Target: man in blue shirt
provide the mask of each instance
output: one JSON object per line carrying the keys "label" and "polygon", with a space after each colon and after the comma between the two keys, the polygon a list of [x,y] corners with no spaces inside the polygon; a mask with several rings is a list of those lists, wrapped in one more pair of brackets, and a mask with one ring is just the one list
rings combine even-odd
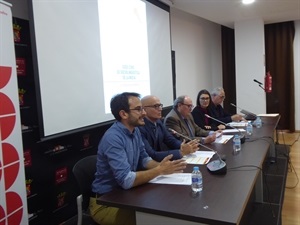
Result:
{"label": "man in blue shirt", "polygon": [[168,154],[173,154],[173,159],[179,159],[186,155],[187,155],[196,151],[199,149],[199,140],[195,139],[187,143],[184,140],[183,142],[177,139],[172,135],[170,133],[164,125],[161,120],[162,116],[162,105],[159,98],[153,95],[149,95],[142,98],[141,102],[143,107],[147,113],[144,119],[145,125],[143,126],[139,126],[145,146],[146,150],[150,157],[157,161],[162,161]]}
{"label": "man in blue shirt", "polygon": [[138,126],[144,125],[144,118],[146,114],[140,100],[140,94],[124,92],[113,97],[110,104],[112,113],[117,121],[106,131],[99,144],[98,149],[95,179],[92,185],[92,189],[93,195],[90,199],[90,211],[91,215],[96,222],[100,224],[130,225],[135,224],[135,212],[131,210],[105,206],[96,204],[96,198],[114,189],[119,188],[128,189],[146,183],[159,175],[170,174],[176,172],[182,172],[186,168],[186,163],[181,159],[171,161],[172,155],[168,155],[159,163],[150,158],[146,151]]}

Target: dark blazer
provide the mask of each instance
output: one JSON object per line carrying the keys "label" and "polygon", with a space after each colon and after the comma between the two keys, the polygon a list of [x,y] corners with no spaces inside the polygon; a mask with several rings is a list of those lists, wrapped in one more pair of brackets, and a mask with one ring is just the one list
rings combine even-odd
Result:
{"label": "dark blazer", "polygon": [[224,111],[224,108],[220,105],[215,106],[213,103],[211,106],[211,111],[212,115],[211,116],[225,123],[228,123],[232,122],[231,116],[232,115]]}
{"label": "dark blazer", "polygon": [[[211,129],[208,129],[214,131],[218,130],[218,125],[222,124],[220,123],[218,123],[211,119],[205,117],[205,113],[201,110],[200,106],[197,106],[193,109],[192,114],[193,118],[196,124],[203,129],[208,130],[204,127],[207,125],[207,126],[211,126]],[[209,108],[207,108],[207,114],[210,116],[212,116],[211,109]],[[206,120],[208,120],[208,124],[205,123]]]}
{"label": "dark blazer", "polygon": [[[205,137],[209,135],[209,131],[205,130],[201,128],[195,123],[192,115],[190,114],[187,119],[190,125],[192,132],[194,135],[195,136],[191,136],[187,125],[178,111],[174,109],[172,109],[167,115],[164,120],[164,123],[167,128],[169,128],[173,129],[178,132],[192,139],[196,138],[201,139],[201,137]],[[176,138],[183,140],[184,138],[176,136],[178,137]]]}
{"label": "dark blazer", "polygon": [[182,142],[171,135],[164,125],[161,120],[157,120],[156,125],[150,121],[146,118],[144,118],[145,124],[144,126],[139,126],[139,130],[141,131],[143,141],[145,145],[145,148],[150,157],[156,161],[162,161],[167,155],[172,154],[173,154],[173,160],[175,159],[179,159],[182,157],[180,151],[180,146]]}

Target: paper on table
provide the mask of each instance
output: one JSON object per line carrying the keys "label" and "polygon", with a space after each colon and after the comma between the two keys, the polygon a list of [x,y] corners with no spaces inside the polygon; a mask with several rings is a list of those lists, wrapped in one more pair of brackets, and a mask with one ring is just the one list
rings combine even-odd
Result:
{"label": "paper on table", "polygon": [[175,174],[165,175],[161,175],[149,181],[149,183],[164,184],[168,184],[185,185],[191,185],[191,173],[173,173]]}
{"label": "paper on table", "polygon": [[226,129],[221,132],[223,133],[231,133],[240,132],[244,132],[247,130],[243,129]]}
{"label": "paper on table", "polygon": [[256,116],[269,117],[275,117],[279,115],[279,113],[275,113],[271,114],[260,114]]}
{"label": "paper on table", "polygon": [[243,127],[247,126],[247,122],[242,121],[240,122],[232,122],[228,123],[229,126],[236,127]]}
{"label": "paper on table", "polygon": [[188,164],[207,164],[212,157],[215,153],[216,152],[208,151],[195,151],[197,152],[184,156],[184,158]]}
{"label": "paper on table", "polygon": [[226,143],[234,136],[232,135],[223,135],[221,136],[215,140],[215,143],[227,144]]}

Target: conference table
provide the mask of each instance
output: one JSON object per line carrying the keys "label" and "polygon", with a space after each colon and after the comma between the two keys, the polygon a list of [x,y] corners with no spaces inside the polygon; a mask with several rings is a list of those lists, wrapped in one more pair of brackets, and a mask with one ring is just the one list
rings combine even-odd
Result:
{"label": "conference table", "polygon": [[[207,146],[216,150],[219,154],[226,155],[227,173],[223,175],[219,175],[211,174],[207,169],[205,164],[199,166],[203,176],[203,190],[198,194],[194,194],[191,190],[190,185],[179,185],[157,184],[149,183],[127,190],[117,189],[102,196],[97,200],[98,204],[135,210],[136,214],[136,225],[155,224],[171,225],[218,224],[247,224],[253,202],[263,202],[263,165],[265,160],[271,156],[274,143],[274,132],[281,115],[261,117],[264,125],[260,128],[253,127],[253,134],[250,136],[246,136],[246,141],[242,145],[241,151],[237,154],[233,154],[232,142],[232,138],[225,144],[221,144],[213,143]],[[189,164],[184,172],[191,173],[194,165]],[[218,159],[216,153],[212,159]],[[207,150],[202,147],[200,150]]]}

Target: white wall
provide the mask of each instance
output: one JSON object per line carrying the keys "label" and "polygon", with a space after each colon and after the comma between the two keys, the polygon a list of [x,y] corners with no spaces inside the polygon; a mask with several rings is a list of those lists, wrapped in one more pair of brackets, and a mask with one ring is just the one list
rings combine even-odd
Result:
{"label": "white wall", "polygon": [[237,105],[241,108],[248,110],[256,114],[266,113],[266,94],[264,90],[259,87],[257,83],[253,82],[253,79],[256,79],[264,84],[265,68],[265,55],[264,32],[264,22],[259,19],[256,20],[248,20],[236,22],[234,26],[235,34],[235,47],[236,69],[236,87]]}
{"label": "white wall", "polygon": [[209,91],[216,86],[222,86],[222,72],[221,37],[221,26],[212,22],[206,20],[183,12],[173,8],[171,8],[171,28],[172,48],[175,52],[176,58],[176,90],[177,88],[176,95],[178,96],[186,94],[192,98],[194,105],[198,92],[202,89],[208,89]]}

